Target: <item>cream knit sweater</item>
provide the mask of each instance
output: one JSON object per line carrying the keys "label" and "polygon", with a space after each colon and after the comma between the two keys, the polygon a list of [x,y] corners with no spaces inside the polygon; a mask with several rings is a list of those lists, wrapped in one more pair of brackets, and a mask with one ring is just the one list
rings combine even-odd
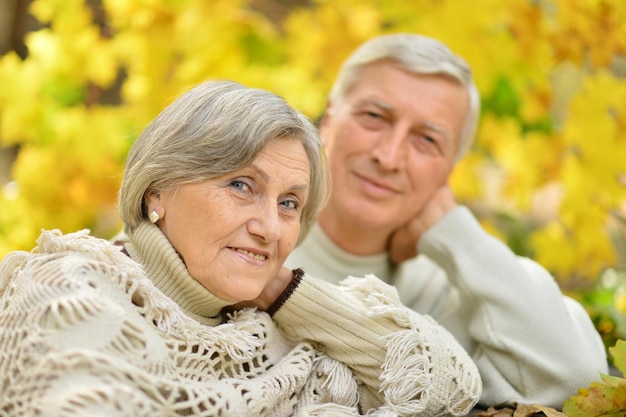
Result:
{"label": "cream knit sweater", "polygon": [[476,367],[455,339],[433,320],[402,307],[394,290],[373,277],[349,280],[343,286],[335,286],[304,275],[294,282],[293,292],[273,316],[250,308],[223,317],[220,313],[228,303],[211,294],[188,274],[185,266],[157,227],[145,222],[132,234],[125,246],[130,258],[112,243],[92,237],[86,231],[65,235],[57,231],[43,231],[33,252],[13,252],[0,263],[0,416],[50,415],[147,416],[352,416],[367,413],[382,416],[410,415],[421,416],[463,415],[469,411],[480,397],[481,383]]}
{"label": "cream knit sweater", "polygon": [[466,206],[458,206],[423,236],[418,246],[419,256],[393,268],[386,255],[358,256],[345,252],[331,241],[317,223],[311,230],[305,241],[291,254],[285,264],[292,268],[302,268],[313,275],[337,284],[349,274],[360,276],[370,273],[395,286],[404,305],[422,314],[430,315],[447,328],[474,358],[483,380],[482,404],[486,406],[507,402],[534,403],[560,408],[565,400],[576,394],[577,390],[599,380],[601,373],[609,373],[603,343],[589,316],[580,304],[562,294],[556,282],[544,268],[529,259],[516,256],[508,247],[485,231]]}

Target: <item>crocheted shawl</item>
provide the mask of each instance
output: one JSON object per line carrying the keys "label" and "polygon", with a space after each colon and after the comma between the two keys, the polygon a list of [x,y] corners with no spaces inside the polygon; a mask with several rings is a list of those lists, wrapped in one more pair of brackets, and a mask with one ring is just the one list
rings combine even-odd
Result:
{"label": "crocheted shawl", "polygon": [[[347,366],[329,357],[314,342],[287,340],[276,327],[270,316],[252,308],[231,314],[226,321],[214,326],[199,323],[156,288],[141,266],[109,242],[90,236],[87,231],[64,235],[57,231],[43,232],[33,253],[14,252],[0,264],[0,416],[48,415],[181,416],[316,416],[320,415],[349,416],[360,415],[359,383]],[[391,416],[400,414],[382,406],[368,415]],[[462,403],[473,405],[480,390],[478,386],[473,398],[461,398]],[[418,415],[406,409],[408,415]]]}

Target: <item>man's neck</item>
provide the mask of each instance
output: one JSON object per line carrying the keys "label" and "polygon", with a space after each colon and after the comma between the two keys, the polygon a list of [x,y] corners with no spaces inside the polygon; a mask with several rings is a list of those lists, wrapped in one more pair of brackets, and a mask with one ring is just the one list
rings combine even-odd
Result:
{"label": "man's neck", "polygon": [[380,231],[370,226],[333,215],[329,210],[325,209],[320,214],[318,218],[318,222],[321,228],[331,241],[345,251],[354,255],[373,255],[382,253],[386,251],[389,235],[388,231]]}

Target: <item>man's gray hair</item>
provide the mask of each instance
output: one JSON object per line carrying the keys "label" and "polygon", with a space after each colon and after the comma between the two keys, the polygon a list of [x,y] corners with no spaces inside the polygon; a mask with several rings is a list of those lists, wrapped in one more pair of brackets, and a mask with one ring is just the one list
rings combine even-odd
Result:
{"label": "man's gray hair", "polygon": [[417,34],[399,33],[378,36],[364,43],[355,50],[342,65],[330,93],[330,101],[335,104],[339,104],[347,92],[358,80],[359,73],[362,68],[372,63],[384,60],[389,60],[402,70],[417,74],[433,74],[444,75],[456,80],[467,89],[469,97],[469,110],[461,134],[457,156],[457,161],[469,150],[476,134],[480,113],[480,96],[472,78],[472,72],[468,64],[460,57],[452,53],[446,45],[435,39]]}

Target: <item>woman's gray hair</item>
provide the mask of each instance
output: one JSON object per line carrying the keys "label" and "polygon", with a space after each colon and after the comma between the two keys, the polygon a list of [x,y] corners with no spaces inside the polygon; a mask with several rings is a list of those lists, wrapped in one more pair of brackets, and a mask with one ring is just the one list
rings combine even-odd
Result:
{"label": "woman's gray hair", "polygon": [[343,64],[332,88],[329,97],[331,102],[338,105],[349,90],[358,80],[358,76],[361,69],[369,64],[383,60],[390,60],[401,69],[416,74],[436,74],[448,76],[456,80],[467,89],[469,96],[469,110],[462,131],[456,159],[459,160],[470,148],[477,130],[480,113],[480,96],[472,78],[472,71],[464,60],[451,52],[447,46],[437,40],[421,35],[400,33],[379,36],[364,43],[353,52]]}
{"label": "woman's gray hair", "polygon": [[255,157],[272,141],[280,138],[302,141],[310,164],[309,196],[302,212],[299,242],[305,237],[327,199],[330,191],[330,183],[326,158],[317,130],[310,120],[289,105],[283,98],[262,89],[253,89],[231,81],[210,81],[201,84],[182,95],[162,111],[145,129],[134,143],[128,155],[119,196],[119,211],[126,228],[132,230],[148,217],[145,199],[148,193],[172,189],[182,184],[199,182],[225,175],[250,165]]}

